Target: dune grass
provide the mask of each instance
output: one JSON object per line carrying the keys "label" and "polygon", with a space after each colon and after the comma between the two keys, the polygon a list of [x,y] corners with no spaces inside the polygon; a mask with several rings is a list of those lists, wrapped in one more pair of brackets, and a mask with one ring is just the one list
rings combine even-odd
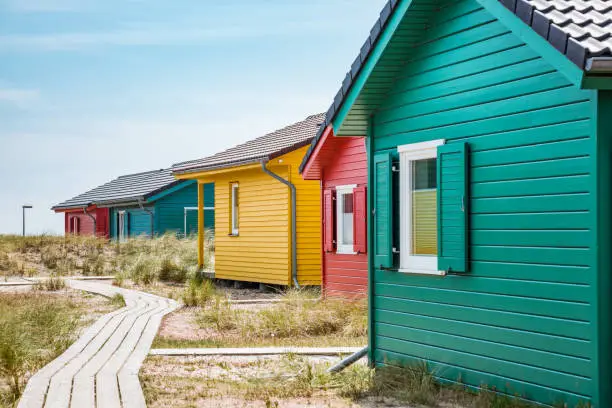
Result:
{"label": "dune grass", "polygon": [[[336,375],[327,372],[330,363],[288,354],[277,359],[225,360],[200,358],[180,359],[165,357],[150,357],[143,368],[141,378],[148,404],[153,407],[168,405],[179,407],[206,406],[212,401],[218,406],[229,404],[233,406],[250,406],[253,402],[261,406],[299,406],[296,401],[307,401],[307,406],[361,407],[388,406],[408,408],[424,407],[485,408],[534,408],[538,406],[516,396],[498,393],[488,387],[472,388],[464,386],[442,384],[436,380],[436,373],[431,371],[424,362],[413,365],[387,365],[372,369],[364,364],[354,364]],[[587,404],[569,405],[559,402],[554,408],[588,408]]]}
{"label": "dune grass", "polygon": [[300,290],[289,290],[280,297],[280,302],[260,307],[241,307],[232,303],[223,292],[215,289],[209,281],[204,280],[202,284],[192,283],[186,288],[183,297],[184,304],[200,306],[190,312],[197,328],[204,333],[199,339],[183,339],[172,335],[160,336],[155,340],[154,348],[214,347],[306,346],[317,347],[334,346],[362,346],[367,343],[367,310],[365,300],[353,301],[326,299],[318,299],[318,292],[306,289]]}
{"label": "dune grass", "polygon": [[0,297],[0,405],[11,406],[19,397],[25,385],[25,379],[28,374],[38,369],[58,355],[74,341],[80,321],[84,311],[78,304],[67,298],[33,291],[19,294],[9,294],[3,293]]}
{"label": "dune grass", "polygon": [[[21,237],[4,235],[0,236],[0,276],[56,276],[79,275],[89,276],[116,275],[115,283],[122,286],[128,279],[139,285],[150,285],[158,281],[182,284],[195,275],[197,267],[197,238],[193,236],[182,239],[170,233],[151,239],[144,237],[133,238],[121,244],[101,238],[82,236],[55,236],[45,235]],[[207,231],[205,238],[207,261],[205,267],[209,267],[213,258],[214,246],[211,232]]]}

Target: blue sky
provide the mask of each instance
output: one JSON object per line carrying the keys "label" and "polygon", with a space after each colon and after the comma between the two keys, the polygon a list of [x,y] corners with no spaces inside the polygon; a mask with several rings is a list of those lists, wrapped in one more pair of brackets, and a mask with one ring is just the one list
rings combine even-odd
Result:
{"label": "blue sky", "polygon": [[202,157],[299,120],[312,113],[325,111],[385,1],[382,0],[0,0],[0,233],[20,233],[22,203],[35,205],[28,215],[28,233],[63,233],[63,217],[50,211],[51,206],[122,174],[166,167],[176,162]]}

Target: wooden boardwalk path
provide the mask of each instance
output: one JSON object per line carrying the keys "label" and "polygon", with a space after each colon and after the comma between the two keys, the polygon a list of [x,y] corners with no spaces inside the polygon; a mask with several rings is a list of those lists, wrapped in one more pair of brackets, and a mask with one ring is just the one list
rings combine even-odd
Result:
{"label": "wooden boardwalk path", "polygon": [[178,307],[178,303],[172,300],[132,290],[117,288],[107,284],[86,281],[68,280],[67,283],[73,288],[110,297],[117,293],[122,294],[126,303],[125,307],[103,316],[85,331],[83,335],[60,356],[43,368],[30,378],[19,404],[19,408],[144,408],[146,404],[138,377],[139,370],[148,353],[163,317]]}

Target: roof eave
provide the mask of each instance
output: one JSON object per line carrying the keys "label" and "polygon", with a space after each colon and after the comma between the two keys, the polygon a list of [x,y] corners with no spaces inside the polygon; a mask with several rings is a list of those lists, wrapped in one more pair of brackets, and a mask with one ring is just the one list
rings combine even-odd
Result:
{"label": "roof eave", "polygon": [[95,204],[98,207],[102,208],[106,208],[120,206],[128,206],[137,205],[140,203],[146,203],[145,196],[132,196],[134,197],[125,198],[114,200],[104,200],[96,201]]}
{"label": "roof eave", "polygon": [[192,175],[198,173],[202,173],[210,171],[226,169],[230,169],[234,167],[237,167],[251,164],[258,163],[262,160],[266,160],[271,158],[268,156],[261,156],[261,157],[243,160],[224,163],[208,166],[197,166],[184,168],[180,168],[172,171],[175,176],[183,176]]}

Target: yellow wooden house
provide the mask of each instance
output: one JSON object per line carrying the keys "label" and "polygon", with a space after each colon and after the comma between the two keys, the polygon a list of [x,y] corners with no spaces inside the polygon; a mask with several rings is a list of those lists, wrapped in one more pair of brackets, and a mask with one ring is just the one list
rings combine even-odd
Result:
{"label": "yellow wooden house", "polygon": [[308,147],[325,118],[323,114],[309,116],[304,120],[203,159],[178,164],[173,167],[174,176],[180,179],[196,179],[199,187],[199,201],[198,210],[199,230],[198,255],[200,267],[204,265],[203,186],[208,183],[215,183],[215,256],[214,277],[221,279],[283,285],[321,285],[321,190],[319,181],[304,180],[299,173],[299,167]]}

